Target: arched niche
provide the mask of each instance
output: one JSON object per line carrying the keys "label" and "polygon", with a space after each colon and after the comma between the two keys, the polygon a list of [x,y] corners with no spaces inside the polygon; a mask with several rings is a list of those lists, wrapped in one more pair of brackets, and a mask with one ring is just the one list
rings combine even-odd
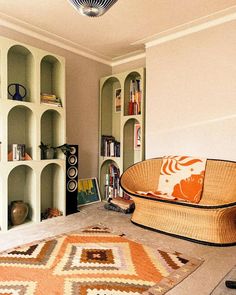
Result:
{"label": "arched niche", "polygon": [[12,150],[12,145],[15,144],[24,144],[25,146],[25,151],[32,159],[34,154],[33,147],[36,145],[34,144],[35,138],[35,118],[33,114],[32,110],[27,107],[22,105],[18,105],[18,106],[13,107],[10,111],[8,115],[8,154],[13,151]]}
{"label": "arched niche", "polygon": [[[134,115],[141,114],[142,93],[141,86],[141,77],[139,73],[135,71],[130,73],[129,73],[125,79],[124,88],[124,116],[130,115]],[[133,96],[132,101],[138,104],[138,108],[137,113],[134,113],[130,114],[129,111],[131,100],[131,93],[135,94],[134,95],[134,98]]]}
{"label": "arched niche", "polygon": [[101,134],[104,135],[110,135],[114,136],[116,140],[120,141],[120,123],[121,111],[117,112],[115,106],[115,94],[117,89],[121,89],[121,85],[119,80],[115,77],[111,77],[106,80],[103,84],[101,92]]}
{"label": "arched niche", "polygon": [[[44,144],[49,145],[52,147],[56,147],[61,145],[64,144],[63,139],[64,137],[62,117],[61,117],[60,113],[55,110],[49,109],[42,114],[41,119],[41,142]],[[63,154],[59,151],[56,153],[54,158],[64,158]]]}
{"label": "arched niche", "polygon": [[13,169],[9,174],[8,179],[8,205],[10,206],[12,201],[21,200],[28,204],[29,208],[29,212],[27,218],[25,222],[34,221],[36,217],[35,214],[36,205],[35,194],[35,174],[32,168],[26,165],[21,165],[14,168]]}
{"label": "arched niche", "polygon": [[41,173],[41,180],[40,178],[41,183],[40,188],[41,186],[41,194],[40,205],[41,219],[43,214],[47,208],[56,208],[60,210],[64,215],[65,211],[65,201],[64,197],[65,183],[65,174],[62,168],[62,167],[57,164],[53,163],[51,163],[44,167],[44,168]]}
{"label": "arched niche", "polygon": [[[34,93],[33,88],[35,84],[34,82],[35,78],[34,70],[35,66],[34,58],[30,50],[23,46],[19,45],[14,45],[9,49],[8,54],[8,86],[15,83],[20,84],[26,88],[26,97],[23,98],[23,101],[31,102],[35,101],[35,97]],[[15,86],[11,86],[10,91],[13,95],[15,92]],[[25,93],[21,88],[20,90],[21,96]],[[9,94],[8,95],[8,99],[13,99]]]}
{"label": "arched niche", "polygon": [[142,160],[142,143],[141,134],[142,134],[141,130],[141,126],[138,121],[138,120],[134,119],[130,119],[125,123],[123,131],[123,171],[124,171],[129,167],[135,163]]}
{"label": "arched niche", "polygon": [[55,57],[51,55],[47,55],[42,58],[40,68],[40,88],[41,94],[52,94],[56,95],[57,98],[63,99],[62,94],[63,96],[62,89],[63,89],[62,84],[62,75],[61,70],[62,72],[62,67],[60,61]]}
{"label": "arched niche", "polygon": [[[101,167],[100,174],[100,186],[102,199],[107,200],[109,196],[112,197],[116,197],[121,194],[120,193],[119,182],[120,171],[119,166],[115,161],[111,160],[108,160],[104,161]],[[118,190],[116,191],[113,190]]]}

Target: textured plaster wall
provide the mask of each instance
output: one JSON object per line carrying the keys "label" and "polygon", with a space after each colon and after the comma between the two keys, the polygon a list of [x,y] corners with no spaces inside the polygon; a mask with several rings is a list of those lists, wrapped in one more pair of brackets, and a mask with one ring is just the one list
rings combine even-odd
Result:
{"label": "textured plaster wall", "polygon": [[236,20],[228,23],[196,33],[150,48],[146,49],[146,89],[147,93],[146,108],[146,157],[150,158],[170,154],[182,154],[212,158],[236,160],[236,53]]}

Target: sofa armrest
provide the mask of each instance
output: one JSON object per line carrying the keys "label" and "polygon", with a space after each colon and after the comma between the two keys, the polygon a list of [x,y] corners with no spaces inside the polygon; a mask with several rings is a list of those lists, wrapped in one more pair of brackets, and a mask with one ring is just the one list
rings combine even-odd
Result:
{"label": "sofa armrest", "polygon": [[145,191],[152,190],[156,191],[158,186],[158,183],[162,161],[161,157],[156,159],[144,160],[146,161],[139,162],[128,168],[122,175],[120,179],[120,184],[122,188],[123,189],[127,192],[131,193],[135,193],[137,191]]}

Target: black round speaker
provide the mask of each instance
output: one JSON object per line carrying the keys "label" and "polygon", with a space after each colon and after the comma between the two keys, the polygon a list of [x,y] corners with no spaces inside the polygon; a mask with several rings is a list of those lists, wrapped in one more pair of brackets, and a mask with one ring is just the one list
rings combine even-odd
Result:
{"label": "black round speaker", "polygon": [[68,158],[68,164],[71,165],[75,165],[77,163],[77,159],[76,155],[70,155]]}
{"label": "black round speaker", "polygon": [[72,214],[78,212],[77,200],[78,188],[78,165],[79,161],[78,156],[78,145],[70,145],[70,149],[68,153],[67,152],[66,163],[66,214]]}
{"label": "black round speaker", "polygon": [[76,167],[72,166],[68,168],[67,172],[67,176],[71,179],[75,178],[76,176],[77,178],[78,173],[78,169]]}
{"label": "black round speaker", "polygon": [[67,183],[67,189],[69,192],[73,192],[77,190],[78,185],[76,180],[69,180]]}

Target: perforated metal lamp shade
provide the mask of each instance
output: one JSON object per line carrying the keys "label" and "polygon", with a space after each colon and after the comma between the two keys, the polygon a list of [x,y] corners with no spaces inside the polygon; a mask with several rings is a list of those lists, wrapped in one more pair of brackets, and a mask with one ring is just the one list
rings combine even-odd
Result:
{"label": "perforated metal lamp shade", "polygon": [[95,17],[103,15],[108,9],[115,4],[118,0],[69,0],[78,11],[83,15],[89,16],[91,17]]}

